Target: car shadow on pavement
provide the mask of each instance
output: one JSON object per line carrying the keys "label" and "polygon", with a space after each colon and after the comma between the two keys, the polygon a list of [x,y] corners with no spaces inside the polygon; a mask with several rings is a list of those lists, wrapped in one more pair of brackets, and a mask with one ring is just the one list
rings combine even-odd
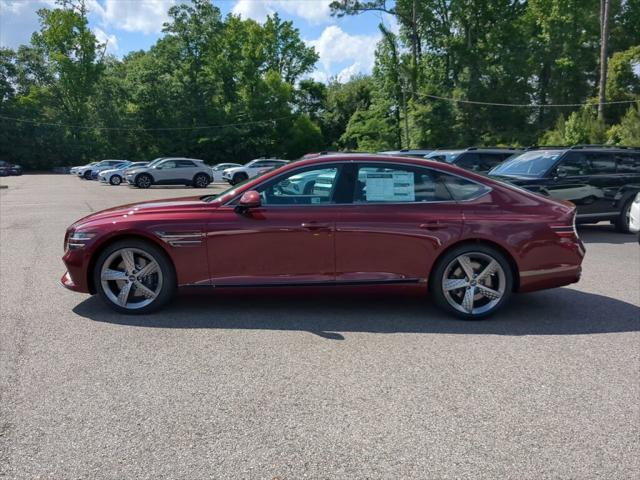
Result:
{"label": "car shadow on pavement", "polygon": [[181,295],[166,309],[150,315],[123,315],[112,312],[96,295],[89,298],[72,309],[77,315],[96,321],[134,327],[196,329],[243,329],[305,331],[333,340],[344,340],[344,332],[449,334],[536,335],[573,335],[640,331],[640,308],[635,305],[600,295],[580,292],[567,287],[548,291],[513,296],[509,305],[495,316],[483,321],[467,322],[455,319],[437,309],[428,298],[420,295],[358,294],[338,294],[330,292],[321,295],[252,293],[236,294],[214,293],[207,295]]}
{"label": "car shadow on pavement", "polygon": [[595,225],[581,225],[577,227],[579,237],[586,245],[591,244],[629,244],[638,243],[638,234],[622,233],[618,232],[613,225],[605,224],[597,224]]}

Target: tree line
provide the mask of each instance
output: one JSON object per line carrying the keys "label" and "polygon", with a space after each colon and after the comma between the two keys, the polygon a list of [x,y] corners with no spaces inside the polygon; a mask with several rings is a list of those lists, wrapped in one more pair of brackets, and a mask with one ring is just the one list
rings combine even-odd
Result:
{"label": "tree line", "polygon": [[[368,11],[384,12],[397,20],[397,30],[381,25],[373,72],[341,83],[334,79],[325,84],[309,79],[319,55],[303,42],[293,23],[273,14],[263,24],[222,13],[210,0],[198,0],[172,7],[161,38],[148,50],[132,52],[120,59],[106,53],[108,46],[99,42],[89,27],[85,0],[59,0],[56,8],[39,10],[40,30],[16,50],[0,48],[0,158],[37,169],[107,158],[139,160],[179,154],[209,161],[243,161],[260,156],[296,158],[308,152],[328,149],[374,151],[407,148],[586,143],[640,144],[640,0],[336,0],[330,5],[334,16],[358,15]],[[603,23],[607,25],[605,50],[608,65],[600,82],[600,55]],[[598,113],[600,85],[605,103]],[[603,19],[602,4],[607,1],[607,19]]]}

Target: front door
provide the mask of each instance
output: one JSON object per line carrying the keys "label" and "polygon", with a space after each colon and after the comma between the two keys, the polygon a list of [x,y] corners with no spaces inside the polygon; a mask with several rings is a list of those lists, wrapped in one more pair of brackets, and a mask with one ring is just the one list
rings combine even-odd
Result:
{"label": "front door", "polygon": [[254,285],[316,283],[334,282],[335,278],[335,259],[334,240],[335,218],[340,207],[334,203],[334,191],[341,169],[340,165],[325,165],[288,172],[256,188],[260,192],[262,205],[243,214],[236,213],[233,205],[221,207],[207,227],[208,256],[211,280],[214,285]]}
{"label": "front door", "polygon": [[621,186],[619,177],[616,173],[616,166],[614,154],[607,152],[594,152],[572,151],[566,154],[552,174],[553,178],[546,187],[550,196],[558,199],[572,201],[577,207],[577,215],[582,216],[590,216],[595,218],[612,214],[615,210],[614,205],[616,194]]}
{"label": "front door", "polygon": [[358,165],[354,175],[355,185],[352,204],[342,210],[336,225],[336,281],[341,282],[409,282],[426,281],[436,256],[445,248],[460,237],[463,223],[461,209],[452,198],[443,178],[449,176],[427,168],[379,163]]}

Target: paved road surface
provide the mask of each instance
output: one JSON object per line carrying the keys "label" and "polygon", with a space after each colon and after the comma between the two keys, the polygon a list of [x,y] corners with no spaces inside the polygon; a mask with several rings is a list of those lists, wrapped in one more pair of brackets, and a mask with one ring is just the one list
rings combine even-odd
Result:
{"label": "paved road surface", "polygon": [[184,296],[160,315],[123,317],[108,311],[98,299],[66,291],[57,282],[64,270],[61,262],[63,235],[68,224],[88,213],[125,202],[200,193],[191,189],[136,189],[104,186],[66,176],[40,176],[1,179],[11,188],[0,190],[0,478],[171,478],[311,478],[582,478],[637,478],[640,467],[640,249],[635,238],[615,233],[606,225],[580,229],[588,250],[582,281],[575,286],[517,297],[499,317],[485,322],[468,323],[447,319],[423,298],[364,294],[350,296],[318,295],[311,299],[300,295]]}

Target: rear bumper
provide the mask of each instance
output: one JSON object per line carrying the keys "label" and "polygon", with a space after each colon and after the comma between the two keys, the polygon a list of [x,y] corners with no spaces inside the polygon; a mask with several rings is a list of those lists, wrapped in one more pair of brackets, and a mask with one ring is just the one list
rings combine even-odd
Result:
{"label": "rear bumper", "polygon": [[520,285],[519,292],[528,292],[559,287],[571,284],[576,283],[580,280],[582,271],[581,265],[575,266],[563,266],[549,269],[526,271],[520,273]]}

